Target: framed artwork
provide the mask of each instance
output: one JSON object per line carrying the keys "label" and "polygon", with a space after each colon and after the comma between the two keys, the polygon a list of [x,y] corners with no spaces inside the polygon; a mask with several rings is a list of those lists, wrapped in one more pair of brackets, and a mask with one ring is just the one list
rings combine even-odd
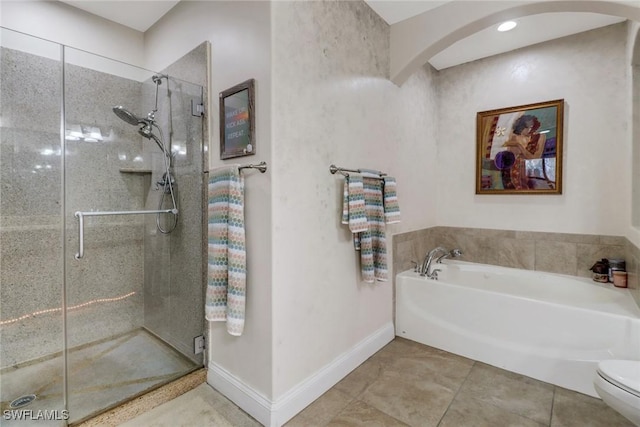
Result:
{"label": "framed artwork", "polygon": [[226,159],[256,154],[255,138],[254,79],[250,79],[220,93],[219,98],[220,124],[220,159]]}
{"label": "framed artwork", "polygon": [[550,101],[487,111],[477,113],[477,133],[476,194],[562,194],[562,175],[563,119],[564,99]]}

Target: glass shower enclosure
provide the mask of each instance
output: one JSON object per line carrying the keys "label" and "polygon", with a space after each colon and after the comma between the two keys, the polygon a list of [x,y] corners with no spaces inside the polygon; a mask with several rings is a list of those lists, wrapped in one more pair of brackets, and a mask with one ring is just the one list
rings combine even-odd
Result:
{"label": "glass shower enclosure", "polygon": [[2,425],[25,425],[23,420],[37,416],[42,425],[56,426],[77,423],[197,369],[203,366],[203,355],[193,344],[204,331],[203,172],[206,166],[202,111],[204,87],[173,76],[170,70],[153,72],[1,28],[0,32],[0,381]]}

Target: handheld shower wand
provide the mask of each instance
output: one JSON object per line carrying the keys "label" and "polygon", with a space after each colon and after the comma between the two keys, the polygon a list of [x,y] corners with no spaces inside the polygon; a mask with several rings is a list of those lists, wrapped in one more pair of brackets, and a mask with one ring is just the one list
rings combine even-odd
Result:
{"label": "handheld shower wand", "polygon": [[[164,154],[164,161],[165,171],[156,188],[163,187],[162,197],[160,199],[159,205],[161,208],[164,202],[165,195],[169,194],[173,205],[174,218],[173,225],[168,229],[163,229],[160,223],[160,215],[156,215],[156,222],[158,230],[164,234],[168,234],[176,228],[178,221],[178,212],[174,188],[175,180],[171,173],[171,167],[172,157],[170,151],[165,146],[161,128],[155,122],[155,114],[158,110],[158,88],[161,83],[163,78],[169,78],[165,75],[154,75],[152,79],[156,86],[155,108],[148,113],[146,118],[141,118],[132,113],[120,105],[112,108],[117,117],[129,124],[139,126],[138,133],[147,139],[153,140]],[[153,126],[155,126],[160,135],[160,138],[153,133]]]}

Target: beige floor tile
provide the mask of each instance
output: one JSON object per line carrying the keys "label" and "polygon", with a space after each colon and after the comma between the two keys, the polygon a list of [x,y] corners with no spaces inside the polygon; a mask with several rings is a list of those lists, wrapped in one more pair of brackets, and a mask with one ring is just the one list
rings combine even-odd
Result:
{"label": "beige floor tile", "polygon": [[[286,424],[287,427],[361,426],[488,427],[632,427],[630,423],[598,399],[560,388],[523,376],[400,338],[396,338]],[[260,427],[259,423],[207,384],[203,385],[126,423],[124,427],[192,427],[205,426],[228,427]]]}
{"label": "beige floor tile", "polygon": [[385,372],[362,394],[361,399],[369,405],[387,414],[412,426],[436,426],[454,397],[456,392],[436,383],[425,381],[418,381],[406,382],[407,377],[391,371]]}
{"label": "beige floor tile", "polygon": [[351,396],[336,389],[332,388],[298,414],[284,425],[287,427],[317,427],[326,425],[336,416],[353,400]]}
{"label": "beige floor tile", "polygon": [[420,382],[432,382],[443,386],[455,392],[459,389],[469,373],[474,363],[472,360],[468,359],[427,346],[422,346],[421,351],[397,355],[384,361],[381,365],[383,372],[394,372],[403,377],[405,382],[409,383]]}
{"label": "beige floor tile", "polygon": [[260,427],[261,424],[237,406],[230,400],[216,390],[206,384],[209,388],[208,394],[209,396],[209,402],[213,408],[235,427]]}
{"label": "beige floor tile", "polygon": [[331,427],[399,427],[408,425],[382,412],[360,400],[354,400],[327,425]]}
{"label": "beige floor tile", "polygon": [[[212,403],[217,397],[211,387],[207,384],[203,384],[171,401],[157,407],[121,425],[121,427],[196,427],[200,426],[235,427],[233,423],[228,420],[213,407]],[[260,426],[256,422],[255,426]]]}
{"label": "beige floor tile", "polygon": [[431,350],[429,349],[437,350],[416,342],[404,338],[396,337],[396,338],[372,356],[369,360],[376,360],[382,362],[388,361],[400,356],[421,355]]}
{"label": "beige floor tile", "polygon": [[546,425],[550,423],[550,417],[553,400],[553,386],[543,382],[481,363],[476,363],[469,374],[458,395],[462,399],[474,398],[478,400],[498,407],[515,414],[520,415]]}
{"label": "beige floor tile", "polygon": [[365,389],[378,379],[382,372],[382,364],[375,360],[369,359],[362,364],[334,386],[335,389],[343,392],[352,397],[358,397],[363,393]]}
{"label": "beige floor tile", "polygon": [[494,405],[471,398],[462,398],[457,397],[447,411],[438,427],[538,427],[547,426],[547,424],[541,424],[529,419],[502,409]]}
{"label": "beige floor tile", "polygon": [[552,418],[551,421],[551,427],[633,427],[632,423],[605,404],[602,400],[558,387],[556,387]]}

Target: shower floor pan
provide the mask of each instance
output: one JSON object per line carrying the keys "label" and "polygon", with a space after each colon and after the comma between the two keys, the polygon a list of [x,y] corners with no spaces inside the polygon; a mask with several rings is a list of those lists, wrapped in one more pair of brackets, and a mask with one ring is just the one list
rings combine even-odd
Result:
{"label": "shower floor pan", "polygon": [[[198,368],[196,364],[144,330],[139,329],[106,341],[90,344],[70,351],[68,357],[69,381],[68,385],[69,415],[69,422],[74,423],[91,417],[107,409],[114,407],[170,381],[178,378]],[[3,370],[0,382],[0,410],[9,410],[10,402],[23,395],[36,394],[36,400],[19,409],[23,411],[30,410],[34,417],[40,411],[56,411],[61,415],[63,410],[62,355],[41,361]],[[10,420],[2,419],[2,427],[25,426],[25,420]],[[52,421],[38,420],[37,425],[42,427],[63,425],[63,421]]]}

